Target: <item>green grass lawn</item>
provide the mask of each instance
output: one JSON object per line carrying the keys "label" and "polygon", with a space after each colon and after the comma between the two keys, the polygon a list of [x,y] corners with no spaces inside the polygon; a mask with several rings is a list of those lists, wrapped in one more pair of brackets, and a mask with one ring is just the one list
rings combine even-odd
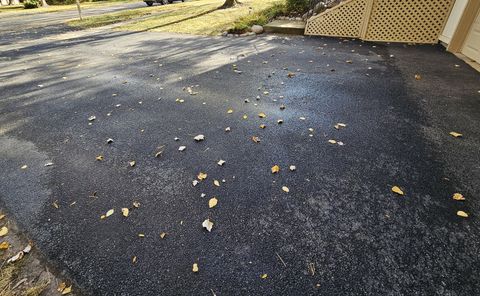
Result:
{"label": "green grass lawn", "polygon": [[[140,31],[144,30],[192,34],[205,35],[214,35],[232,29],[236,31],[243,31],[254,24],[264,24],[279,12],[283,10],[284,4],[284,0],[243,0],[241,5],[227,9],[216,9],[223,4],[224,0],[193,0],[182,3],[178,3],[171,5],[149,7],[85,18],[83,21],[69,21],[69,25],[82,28],[88,28],[101,26],[126,21],[133,20],[118,27],[117,30],[123,30]],[[136,18],[142,18],[137,21],[135,21]]]}

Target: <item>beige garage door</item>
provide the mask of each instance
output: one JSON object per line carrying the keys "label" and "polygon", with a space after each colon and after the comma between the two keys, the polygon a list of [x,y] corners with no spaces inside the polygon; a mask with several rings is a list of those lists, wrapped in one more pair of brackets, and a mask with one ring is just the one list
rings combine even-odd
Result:
{"label": "beige garage door", "polygon": [[462,52],[464,54],[468,57],[478,62],[480,62],[480,11],[479,11],[474,22],[471,27],[464,44]]}

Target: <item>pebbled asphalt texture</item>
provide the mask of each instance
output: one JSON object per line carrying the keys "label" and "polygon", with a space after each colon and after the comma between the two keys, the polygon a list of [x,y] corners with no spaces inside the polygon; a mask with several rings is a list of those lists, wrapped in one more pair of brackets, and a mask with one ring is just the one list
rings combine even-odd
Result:
{"label": "pebbled asphalt texture", "polygon": [[[73,280],[86,295],[480,295],[480,182],[480,74],[439,46],[410,46],[314,37],[261,36],[235,39],[154,33],[91,31],[80,36],[0,46],[0,198],[2,204],[51,262]],[[195,187],[192,182],[200,171],[209,176]],[[211,233],[202,228],[202,222],[208,218],[214,223]],[[464,194],[466,201],[456,201],[451,198],[455,191]],[[390,192],[394,184],[403,189],[404,197]],[[207,201],[215,195],[219,204],[210,210]],[[468,219],[456,216],[458,209],[469,213]],[[205,134],[205,141],[195,143],[193,136]],[[131,208],[129,217],[121,216],[121,208]],[[448,135],[451,130],[464,134],[460,139]],[[282,168],[277,175],[269,171],[274,164]],[[348,124],[343,130],[333,128],[338,122]],[[115,209],[114,215],[100,219],[109,209]],[[198,263],[199,273],[192,272],[192,263]],[[344,146],[327,142],[331,139],[343,142]],[[262,120],[256,115],[262,111],[268,116]],[[253,143],[251,136],[258,136],[261,143]],[[97,155],[104,155],[104,161],[95,161]],[[227,161],[223,166],[216,165],[219,159]],[[214,186],[213,180],[219,180],[221,187]],[[188,94],[189,85],[197,95]],[[287,167],[296,165],[294,173]]]}

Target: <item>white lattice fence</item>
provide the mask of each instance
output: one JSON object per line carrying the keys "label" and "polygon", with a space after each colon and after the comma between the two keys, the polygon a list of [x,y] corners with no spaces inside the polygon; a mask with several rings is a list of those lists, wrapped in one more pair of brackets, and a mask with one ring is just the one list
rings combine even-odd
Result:
{"label": "white lattice fence", "polygon": [[405,42],[422,43],[436,43],[455,0],[348,0],[337,6],[322,13],[308,20],[305,32],[306,35],[315,35],[359,38],[371,41]]}

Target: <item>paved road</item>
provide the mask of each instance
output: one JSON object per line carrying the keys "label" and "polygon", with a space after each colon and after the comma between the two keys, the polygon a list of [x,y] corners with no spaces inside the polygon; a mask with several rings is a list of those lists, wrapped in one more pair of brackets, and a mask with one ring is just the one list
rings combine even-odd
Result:
{"label": "paved road", "polygon": [[[480,182],[480,75],[439,46],[378,45],[333,39],[270,36],[232,39],[153,33],[92,32],[66,40],[41,40],[34,44],[3,46],[0,63],[0,197],[2,203],[57,268],[65,272],[89,295],[478,295],[480,291]],[[202,222],[208,218],[215,224],[211,233],[202,228]],[[199,172],[208,173],[207,179],[192,187]],[[400,197],[389,190],[396,184],[406,193]],[[215,195],[219,204],[210,210],[207,201]],[[466,201],[453,201],[455,191],[464,194]],[[470,213],[468,220],[457,216],[458,209]],[[282,168],[277,175],[269,171],[275,163]],[[464,138],[452,138],[450,131],[462,132]],[[120,215],[123,207],[131,209],[128,218]],[[198,143],[192,138],[200,133],[207,138]],[[348,125],[341,130],[333,128],[339,121]],[[109,209],[115,209],[114,215],[100,219]],[[192,263],[199,263],[199,273],[192,273]],[[344,146],[327,142],[331,139],[343,142]],[[262,111],[267,115],[263,120],[256,115]],[[421,73],[422,80],[414,80],[415,73]],[[289,165],[296,165],[296,172],[288,171]],[[252,142],[252,136],[259,136],[260,143]],[[216,165],[219,159],[227,161],[223,166]],[[189,85],[197,95],[188,94]],[[94,160],[101,154],[104,161]]]}
{"label": "paved road", "polygon": [[[64,11],[21,15],[19,14],[1,14],[2,24],[9,24],[0,28],[0,45],[5,45],[17,42],[24,42],[30,40],[36,40],[64,32],[73,30],[64,24],[66,21],[71,19],[78,18],[78,14],[77,10],[68,10]],[[141,8],[149,9],[144,2],[139,1],[134,3],[124,3],[100,7],[82,9],[82,15],[84,17],[109,13],[130,9]]]}

